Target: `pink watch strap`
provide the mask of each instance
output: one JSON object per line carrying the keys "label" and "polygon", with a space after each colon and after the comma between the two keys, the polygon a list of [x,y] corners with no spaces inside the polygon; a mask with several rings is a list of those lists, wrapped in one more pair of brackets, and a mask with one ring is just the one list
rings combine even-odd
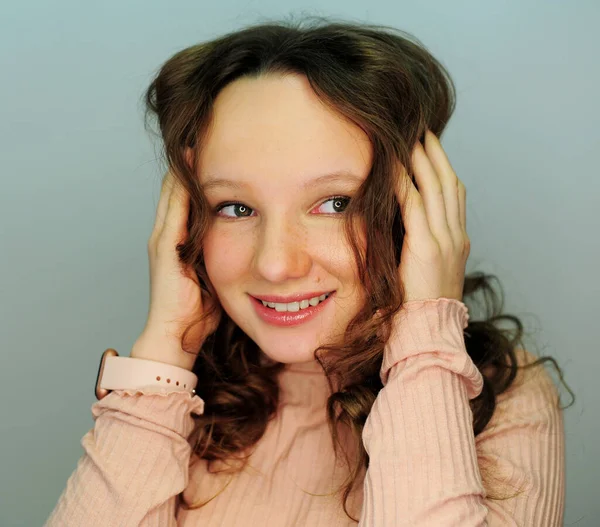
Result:
{"label": "pink watch strap", "polygon": [[116,350],[109,348],[102,354],[96,385],[95,396],[100,399],[107,395],[111,390],[124,389],[137,389],[150,388],[154,391],[186,391],[194,394],[198,379],[196,375],[188,370],[161,362],[137,358],[119,356]]}

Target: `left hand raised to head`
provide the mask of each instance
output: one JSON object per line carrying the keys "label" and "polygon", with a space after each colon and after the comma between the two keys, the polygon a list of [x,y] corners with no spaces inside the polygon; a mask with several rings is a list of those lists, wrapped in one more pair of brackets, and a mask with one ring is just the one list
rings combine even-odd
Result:
{"label": "left hand raised to head", "polygon": [[400,166],[396,195],[400,206],[405,231],[398,272],[405,290],[405,302],[411,301],[444,298],[462,300],[466,262],[470,252],[470,242],[466,230],[466,190],[464,184],[459,180],[451,166],[438,138],[428,130],[425,137],[425,148],[419,141],[413,151],[412,160],[418,191],[404,167]]}

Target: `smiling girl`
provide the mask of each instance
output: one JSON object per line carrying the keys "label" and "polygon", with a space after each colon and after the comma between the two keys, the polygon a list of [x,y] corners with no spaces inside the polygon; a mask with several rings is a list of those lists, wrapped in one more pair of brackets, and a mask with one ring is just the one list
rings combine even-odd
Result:
{"label": "smiling girl", "polygon": [[[147,92],[148,109],[158,120],[169,163],[149,244],[151,299],[147,324],[127,358],[105,351],[97,384],[98,401],[92,407],[96,426],[81,440],[85,452],[49,520],[48,526],[348,526],[410,526],[562,525],[564,501],[564,432],[557,391],[542,365],[549,357],[538,359],[518,345],[522,332],[519,320],[500,313],[495,304],[485,320],[471,321],[465,296],[491,290],[486,275],[464,276],[470,245],[467,228],[465,187],[451,166],[439,139],[454,109],[454,87],[446,71],[417,40],[390,28],[344,23],[316,23],[311,26],[272,23],[248,28],[179,52],[165,63]],[[516,337],[493,324],[504,317],[517,322]]]}

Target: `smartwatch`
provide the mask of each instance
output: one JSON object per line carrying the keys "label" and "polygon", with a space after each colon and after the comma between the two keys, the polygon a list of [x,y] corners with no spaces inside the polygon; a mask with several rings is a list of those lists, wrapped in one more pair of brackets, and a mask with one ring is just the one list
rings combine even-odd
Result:
{"label": "smartwatch", "polygon": [[125,357],[120,357],[115,349],[108,348],[102,354],[98,370],[95,388],[95,397],[100,400],[114,390],[134,390],[149,389],[162,392],[183,391],[195,394],[195,389],[198,380],[196,375],[189,370],[161,362],[139,358]]}

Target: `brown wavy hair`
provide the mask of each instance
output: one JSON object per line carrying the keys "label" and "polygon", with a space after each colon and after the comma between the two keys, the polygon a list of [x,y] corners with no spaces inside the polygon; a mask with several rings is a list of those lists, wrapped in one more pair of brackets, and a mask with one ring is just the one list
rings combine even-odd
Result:
{"label": "brown wavy hair", "polygon": [[[175,54],[163,64],[145,94],[147,129],[149,116],[157,119],[168,165],[190,194],[189,238],[177,247],[181,262],[196,270],[204,295],[217,298],[203,263],[202,241],[212,216],[196,175],[196,161],[205,134],[213,116],[213,104],[221,89],[240,77],[257,78],[266,75],[300,74],[306,77],[315,93],[326,105],[360,127],[368,136],[373,146],[373,163],[370,173],[345,210],[346,237],[354,253],[361,283],[367,292],[365,304],[346,329],[345,342],[319,347],[314,354],[326,373],[332,392],[327,401],[327,418],[337,457],[342,449],[338,436],[338,424],[349,427],[360,451],[355,460],[347,459],[349,477],[341,488],[344,512],[355,521],[347,510],[347,500],[363,469],[368,467],[368,457],[361,440],[363,426],[382,385],[379,374],[385,345],[390,335],[393,317],[403,306],[404,291],[397,274],[404,232],[400,210],[394,191],[394,168],[399,160],[412,177],[411,148],[428,129],[440,137],[455,108],[455,87],[447,71],[415,37],[392,27],[310,17],[300,20],[266,21],[187,48]],[[276,376],[285,365],[268,359],[225,312],[218,327],[198,351],[185,341],[191,327],[202,320],[201,316],[181,335],[184,350],[198,354],[193,370],[199,378],[197,393],[205,402],[204,414],[196,418],[194,451],[211,466],[217,461],[240,460],[233,473],[243,468],[249,456],[244,454],[262,437],[277,408],[279,392]],[[497,396],[509,388],[520,369],[552,362],[564,384],[562,372],[553,357],[545,356],[526,366],[518,365],[515,352],[523,334],[523,325],[517,317],[502,313],[502,303],[490,283],[496,276],[473,272],[464,278],[463,302],[468,305],[478,291],[486,301],[483,320],[470,320],[463,336],[469,356],[484,375],[483,393],[470,401],[475,436],[482,432],[494,413]],[[365,230],[367,251],[359,249],[355,218]],[[502,320],[516,324],[516,332],[499,327]],[[191,164],[185,156],[186,149],[195,153]],[[204,504],[181,504],[186,508],[195,508]]]}

